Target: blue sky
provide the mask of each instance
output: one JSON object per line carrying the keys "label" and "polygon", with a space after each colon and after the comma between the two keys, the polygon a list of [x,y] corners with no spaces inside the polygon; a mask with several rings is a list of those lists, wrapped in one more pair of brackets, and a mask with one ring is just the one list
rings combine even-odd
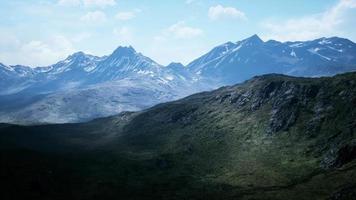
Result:
{"label": "blue sky", "polygon": [[356,33],[354,27],[356,23],[356,0],[300,0],[296,1],[274,0],[189,0],[133,0],[0,0],[0,62],[11,65],[16,64],[35,66],[42,66],[52,64],[74,52],[79,51],[101,56],[109,54],[119,46],[131,45],[138,51],[164,65],[172,61],[179,62],[186,64],[209,50],[215,46],[228,41],[238,41],[257,33],[264,40],[273,39],[283,41],[308,40],[323,37],[335,36],[346,37],[356,42]]}

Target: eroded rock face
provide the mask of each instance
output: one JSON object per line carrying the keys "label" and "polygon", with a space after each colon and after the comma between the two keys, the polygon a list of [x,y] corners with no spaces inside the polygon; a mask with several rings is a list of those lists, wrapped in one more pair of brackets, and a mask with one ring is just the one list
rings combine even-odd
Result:
{"label": "eroded rock face", "polygon": [[[284,81],[278,80],[269,82],[265,85],[263,84],[254,90],[242,90],[238,88],[228,93],[224,93],[216,96],[216,100],[220,103],[227,102],[235,107],[236,109],[245,108],[252,112],[256,111],[267,104],[271,105],[270,117],[266,133],[269,134],[273,134],[280,131],[287,131],[289,127],[293,126],[298,119],[300,109],[307,107],[318,95],[321,86],[313,85],[301,85],[291,81]],[[315,117],[308,124],[308,129],[313,132],[318,129],[318,125],[322,122],[324,111],[329,109],[327,104],[320,102],[314,107]]]}
{"label": "eroded rock face", "polygon": [[299,107],[295,104],[298,104],[298,99],[296,98],[292,98],[285,101],[279,102],[278,102],[273,106],[273,110],[271,112],[271,118],[270,118],[268,127],[266,131],[269,134],[275,133],[279,131],[287,131],[296,121],[298,117]]}
{"label": "eroded rock face", "polygon": [[250,108],[253,111],[258,110],[262,106],[268,103],[271,104],[270,118],[266,132],[268,134],[272,134],[281,131],[286,131],[297,121],[299,113],[300,107],[308,102],[308,98],[312,98],[313,94],[311,95],[308,93],[315,93],[313,88],[302,88],[301,86],[290,81],[273,81],[264,86],[259,90],[257,90],[253,98]]}
{"label": "eroded rock face", "polygon": [[[222,104],[226,103],[231,104],[234,108],[239,109],[243,108],[253,112],[258,110],[267,104],[271,105],[270,117],[266,131],[267,134],[273,134],[282,131],[286,131],[298,121],[300,109],[308,110],[313,115],[306,123],[306,133],[312,135],[318,132],[326,116],[332,112],[334,108],[331,104],[330,99],[324,95],[328,94],[327,88],[326,88],[321,84],[300,84],[292,80],[287,80],[263,81],[264,77],[260,78],[256,80],[264,83],[252,89],[248,89],[241,87],[237,87],[232,89],[228,92],[221,93],[215,97],[215,100]],[[352,94],[352,91],[343,91],[339,94],[344,100]]]}
{"label": "eroded rock face", "polygon": [[311,111],[313,112],[313,116],[306,122],[306,133],[310,136],[312,137],[319,132],[323,122],[324,122],[325,119],[330,113],[333,109],[333,106],[329,104],[329,103],[322,99],[322,100],[317,101],[314,105]]}

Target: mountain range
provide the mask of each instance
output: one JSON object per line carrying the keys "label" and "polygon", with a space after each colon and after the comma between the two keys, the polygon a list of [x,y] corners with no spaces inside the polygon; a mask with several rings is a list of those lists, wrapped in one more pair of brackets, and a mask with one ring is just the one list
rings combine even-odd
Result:
{"label": "mountain range", "polygon": [[204,200],[208,199],[275,200],[352,200],[356,197],[356,72],[329,77],[315,78],[300,78],[274,74],[257,76],[238,85],[222,87],[214,91],[198,93],[179,100],[160,104],[138,112],[123,112],[117,115],[84,123],[27,126],[0,124],[0,181],[2,189],[1,199],[148,199],[189,199]]}
{"label": "mountain range", "polygon": [[138,52],[131,47],[118,47],[111,55],[99,57],[79,52],[73,54],[53,65],[33,68],[19,65],[11,66],[0,64],[0,122],[25,124],[42,123],[60,123],[86,121],[95,118],[109,116],[125,111],[138,111],[159,103],[175,100],[191,94],[241,82],[254,76],[269,73],[278,73],[292,75],[313,77],[318,76],[329,76],[339,73],[356,70],[356,44],[349,40],[337,37],[316,39],[311,41],[281,42],[271,40],[264,42],[256,34],[244,40],[236,42],[228,42],[218,46],[185,66],[179,63],[172,63],[167,66],[163,66]]}
{"label": "mountain range", "polygon": [[283,42],[279,42],[274,40],[270,40],[266,42],[262,41],[256,34],[249,38],[235,43],[229,42],[216,47],[206,54],[187,65],[187,69],[203,78],[209,78],[213,80],[219,79],[217,83],[221,85],[228,84],[234,84],[248,79],[254,76],[269,73],[277,73],[302,76],[319,76],[332,75],[350,70],[355,70],[356,56],[356,44],[349,40],[337,37],[327,38],[322,38],[311,41]]}

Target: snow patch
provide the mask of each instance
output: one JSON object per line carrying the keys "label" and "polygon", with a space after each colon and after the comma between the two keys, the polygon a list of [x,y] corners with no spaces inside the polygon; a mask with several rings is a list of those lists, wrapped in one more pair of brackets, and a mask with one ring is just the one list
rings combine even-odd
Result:
{"label": "snow patch", "polygon": [[164,78],[170,81],[174,80],[174,77],[172,76],[167,76]]}
{"label": "snow patch", "polygon": [[318,42],[319,44],[323,45],[327,44],[331,44],[332,42],[325,38],[322,39],[322,40]]}
{"label": "snow patch", "polygon": [[337,49],[333,47],[329,46],[326,46],[331,49],[339,52],[343,52],[343,50],[341,49]]}
{"label": "snow patch", "polygon": [[0,66],[4,66],[2,67],[9,71],[15,71],[12,67],[5,65],[0,65]]}
{"label": "snow patch", "polygon": [[86,67],[84,67],[84,71],[89,72],[93,71],[96,67],[96,65],[89,65]]}
{"label": "snow patch", "polygon": [[239,45],[239,46],[233,49],[232,52],[236,52],[237,51],[243,46],[241,45]]}
{"label": "snow patch", "polygon": [[146,75],[151,75],[151,76],[155,73],[153,71],[145,70],[140,70],[136,73]]}
{"label": "snow patch", "polygon": [[317,48],[312,48],[314,49],[308,49],[309,52],[313,54],[317,55],[329,61],[331,60],[331,58],[324,56],[318,53],[318,51],[321,49]]}
{"label": "snow patch", "polygon": [[304,43],[294,43],[296,44],[289,45],[289,47],[294,48],[299,48],[304,46]]}
{"label": "snow patch", "polygon": [[291,56],[296,57],[297,57],[295,51],[293,49],[290,54]]}

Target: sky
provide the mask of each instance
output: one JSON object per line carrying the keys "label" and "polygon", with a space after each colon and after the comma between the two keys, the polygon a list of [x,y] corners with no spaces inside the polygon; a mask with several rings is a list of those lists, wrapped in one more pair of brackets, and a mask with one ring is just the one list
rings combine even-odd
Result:
{"label": "sky", "polygon": [[108,55],[114,51],[118,46],[133,46],[137,51],[163,65],[167,65],[171,62],[179,62],[186,64],[207,52],[216,46],[229,41],[235,42],[257,34],[265,41],[271,39],[282,41],[310,40],[318,38],[335,36],[347,38],[356,42],[356,0],[301,0],[295,1],[275,0],[132,0],[0,0],[0,62],[9,65],[21,64],[33,67],[53,64],[73,53],[79,51],[99,56]]}

